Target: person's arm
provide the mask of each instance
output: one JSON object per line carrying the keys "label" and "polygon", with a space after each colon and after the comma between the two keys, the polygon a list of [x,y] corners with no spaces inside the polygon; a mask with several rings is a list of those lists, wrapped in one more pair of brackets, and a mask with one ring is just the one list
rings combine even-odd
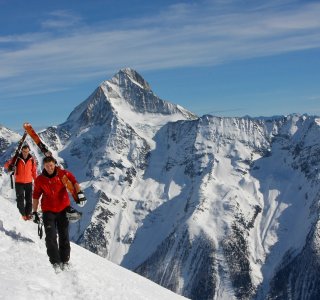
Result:
{"label": "person's arm", "polygon": [[33,158],[32,171],[32,175],[34,182],[37,176],[37,163],[35,159]]}
{"label": "person's arm", "polygon": [[37,199],[33,198],[32,204],[32,208],[33,212],[37,212],[39,203],[39,199]]}
{"label": "person's arm", "polygon": [[81,190],[81,188],[78,182],[77,181],[74,185],[74,187],[77,193],[79,193]]}
{"label": "person's arm", "polygon": [[34,188],[32,198],[33,198],[32,205],[33,212],[37,212],[39,204],[39,200],[41,197],[43,192],[41,186],[39,179],[39,177],[35,180],[34,184]]}
{"label": "person's arm", "polygon": [[11,165],[12,159],[11,159],[9,160],[6,162],[5,161],[4,167],[7,171],[8,170],[10,163]]}
{"label": "person's arm", "polygon": [[81,207],[82,207],[86,204],[87,200],[81,188],[74,175],[70,172],[66,170],[66,174],[68,178],[72,183],[77,194],[78,198],[78,199],[74,201]]}
{"label": "person's arm", "polygon": [[41,223],[39,215],[37,211],[39,203],[39,199],[33,198],[32,206],[33,210],[32,214],[33,222],[39,224]]}
{"label": "person's arm", "polygon": [[87,200],[78,182],[77,181],[74,185],[74,187],[77,193],[78,199],[79,200],[75,202],[77,203],[80,207],[82,207],[86,204]]}
{"label": "person's arm", "polygon": [[66,170],[66,174],[68,178],[72,183],[75,189],[76,193],[78,193],[82,191],[80,186],[75,177],[72,173]]}

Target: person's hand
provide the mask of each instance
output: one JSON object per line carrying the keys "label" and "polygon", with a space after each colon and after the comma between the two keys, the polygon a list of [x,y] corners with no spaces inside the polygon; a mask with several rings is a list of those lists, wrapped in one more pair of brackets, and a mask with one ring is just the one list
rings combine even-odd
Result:
{"label": "person's hand", "polygon": [[86,204],[87,200],[83,192],[81,191],[77,193],[78,199],[76,202],[80,207],[82,207]]}
{"label": "person's hand", "polygon": [[39,224],[40,223],[40,219],[39,214],[35,211],[32,213],[33,217],[33,222]]}
{"label": "person's hand", "polygon": [[8,168],[8,172],[14,172],[15,171],[15,167],[13,165],[9,165]]}

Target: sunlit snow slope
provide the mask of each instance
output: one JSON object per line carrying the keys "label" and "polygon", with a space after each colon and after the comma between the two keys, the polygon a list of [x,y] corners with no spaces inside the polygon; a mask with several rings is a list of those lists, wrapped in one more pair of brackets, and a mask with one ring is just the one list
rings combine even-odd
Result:
{"label": "sunlit snow slope", "polygon": [[47,258],[44,237],[41,241],[37,235],[37,225],[30,221],[26,222],[21,219],[15,206],[14,193],[9,187],[7,174],[0,177],[0,295],[0,299],[83,299],[87,300],[92,299],[146,299],[186,299],[138,275],[114,264],[72,243],[71,248],[71,269],[60,273],[56,275]]}
{"label": "sunlit snow slope", "polygon": [[[83,219],[71,228],[71,236],[74,242],[111,261],[136,272],[177,293],[193,299],[288,299],[301,300],[320,299],[320,227],[319,223],[320,167],[320,118],[313,116],[292,114],[287,116],[253,118],[247,117],[238,118],[218,117],[206,115],[199,118],[178,105],[162,100],[153,93],[148,83],[135,71],[127,68],[121,70],[111,79],[101,83],[88,99],[78,105],[63,124],[47,128],[40,135],[62,164],[76,174],[88,199],[88,204],[82,209]],[[5,149],[13,141],[5,132],[2,142],[3,154],[0,163],[12,153],[13,148]],[[31,149],[40,161],[41,157],[36,148]]]}

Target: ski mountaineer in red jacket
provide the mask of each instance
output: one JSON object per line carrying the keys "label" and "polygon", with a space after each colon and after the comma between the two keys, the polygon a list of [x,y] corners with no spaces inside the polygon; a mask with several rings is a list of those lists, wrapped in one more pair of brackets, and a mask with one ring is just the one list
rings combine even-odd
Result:
{"label": "ski mountaineer in red jacket", "polygon": [[[29,145],[25,144],[21,149],[21,153],[18,156],[14,172],[15,178],[15,185],[16,195],[17,207],[22,217],[26,221],[32,218],[31,210],[32,212],[32,181],[36,179],[37,175],[37,165],[36,161],[32,155],[31,157]],[[4,168],[10,171],[14,170],[9,170],[12,160],[12,159],[4,163]]]}
{"label": "ski mountaineer in red jacket", "polygon": [[[44,158],[43,161],[44,168],[41,174],[35,180],[33,196],[33,221],[36,223],[40,223],[40,219],[37,211],[39,203],[39,199],[41,198],[41,207],[43,215],[43,222],[46,236],[45,241],[49,260],[56,272],[59,272],[59,270],[67,268],[70,257],[69,224],[68,215],[71,209],[70,202],[67,190],[60,178],[65,174],[73,184],[78,196],[79,201],[76,203],[82,207],[86,204],[86,199],[82,191],[73,174],[67,170],[63,170],[56,166],[54,158],[50,156]],[[58,235],[58,243],[57,240],[57,233]]]}

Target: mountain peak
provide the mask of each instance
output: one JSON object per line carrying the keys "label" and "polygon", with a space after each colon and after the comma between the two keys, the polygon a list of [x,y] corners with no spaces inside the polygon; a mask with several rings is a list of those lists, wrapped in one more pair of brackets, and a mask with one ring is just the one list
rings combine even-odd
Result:
{"label": "mountain peak", "polygon": [[158,127],[158,122],[163,123],[170,122],[182,119],[193,119],[197,118],[195,115],[178,105],[173,104],[159,98],[153,93],[149,85],[139,73],[130,68],[123,68],[109,80],[103,81],[95,91],[83,102],[75,108],[68,118],[67,122],[72,122],[77,121],[81,128],[90,124],[100,125],[104,124],[114,115],[120,117],[132,126],[138,123],[138,114],[143,114],[141,121],[144,124],[147,114],[152,114],[152,120],[154,120],[154,114],[162,116],[161,120],[157,120]]}
{"label": "mountain peak", "polygon": [[180,115],[183,119],[196,118],[194,114],[177,105],[173,104],[161,99],[153,93],[150,86],[144,78],[136,71],[130,68],[123,68],[109,80],[103,82],[100,87],[104,91],[106,98],[117,111],[121,114],[121,112],[126,111],[124,119],[128,119],[128,109],[134,112],[144,114],[146,113],[166,115]]}
{"label": "mountain peak", "polygon": [[129,68],[122,68],[111,80],[112,82],[116,82],[121,86],[128,86],[128,81],[146,90],[147,91],[151,91],[150,85],[144,79],[138,72],[133,69]]}

